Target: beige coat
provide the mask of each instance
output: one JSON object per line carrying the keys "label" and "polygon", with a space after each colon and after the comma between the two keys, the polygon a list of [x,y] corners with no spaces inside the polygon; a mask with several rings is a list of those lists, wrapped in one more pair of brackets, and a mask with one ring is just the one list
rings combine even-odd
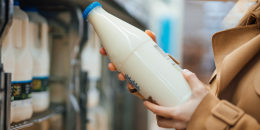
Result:
{"label": "beige coat", "polygon": [[214,73],[210,82],[211,93],[206,96],[195,111],[188,125],[188,130],[224,130],[228,129],[235,130],[260,130],[260,9],[259,5],[255,5],[247,15],[243,18],[238,27],[220,32],[216,33],[213,37],[212,43],[216,67],[216,71]]}

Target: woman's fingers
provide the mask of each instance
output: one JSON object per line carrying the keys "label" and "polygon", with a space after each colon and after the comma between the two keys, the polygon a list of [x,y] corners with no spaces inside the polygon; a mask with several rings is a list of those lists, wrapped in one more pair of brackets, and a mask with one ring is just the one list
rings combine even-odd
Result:
{"label": "woman's fingers", "polygon": [[118,73],[118,78],[119,80],[124,81],[125,79],[125,77],[123,73]]}
{"label": "woman's fingers", "polygon": [[194,88],[197,88],[195,87],[202,84],[195,74],[190,71],[186,69],[183,70],[183,75],[186,80],[188,83],[192,91]]}
{"label": "woman's fingers", "polygon": [[101,55],[106,56],[107,55],[106,51],[102,46],[102,49],[101,47],[99,51]]}
{"label": "woman's fingers", "polygon": [[[113,63],[109,63],[108,65],[108,69],[111,71],[116,71],[117,70],[115,65]],[[125,79],[125,78],[124,74],[119,72],[118,75],[118,79],[122,81],[126,80]]]}
{"label": "woman's fingers", "polygon": [[191,89],[193,97],[194,96],[195,96],[203,98],[208,92],[208,91],[202,82],[198,79],[196,75],[190,71],[186,69],[183,70],[183,75],[186,80],[188,83]]}
{"label": "woman's fingers", "polygon": [[108,69],[111,71],[116,71],[116,68],[114,64],[113,63],[109,63],[108,65]]}
{"label": "woman's fingers", "polygon": [[127,85],[128,89],[131,90],[136,88],[131,84],[128,82]]}
{"label": "woman's fingers", "polygon": [[154,114],[167,118],[172,118],[174,117],[174,113],[173,108],[169,107],[165,107],[154,104],[148,101],[145,101],[144,104],[146,107],[148,109],[154,113]]}
{"label": "woman's fingers", "polygon": [[130,93],[131,93],[139,98],[144,101],[145,99],[137,90],[133,85],[128,82],[127,85],[127,87]]}
{"label": "woman's fingers", "polygon": [[158,42],[156,40],[156,36],[155,35],[152,31],[148,30],[146,30],[145,33],[151,37],[154,42]]}
{"label": "woman's fingers", "polygon": [[182,129],[186,128],[186,122],[176,120],[172,119],[169,119],[156,115],[157,121],[157,123],[159,127],[168,128]]}
{"label": "woman's fingers", "polygon": [[157,121],[157,125],[160,127],[165,128],[173,128],[172,123],[173,123],[173,119],[167,119],[157,115],[156,117]]}
{"label": "woman's fingers", "polygon": [[[111,71],[116,71],[117,70],[115,65],[113,63],[109,63],[108,65],[108,69]],[[126,80],[125,79],[125,78],[124,74],[119,72],[118,75],[118,79],[122,81]]]}

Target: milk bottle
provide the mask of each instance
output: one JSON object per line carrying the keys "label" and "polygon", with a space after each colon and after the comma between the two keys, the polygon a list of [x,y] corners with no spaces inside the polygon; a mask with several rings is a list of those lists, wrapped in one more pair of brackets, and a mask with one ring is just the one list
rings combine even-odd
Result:
{"label": "milk bottle", "polygon": [[[81,66],[84,71],[88,72],[89,85],[87,106],[88,108],[88,116],[89,122],[87,125],[87,129],[90,130],[99,130],[100,124],[98,118],[98,112],[101,112],[99,106],[99,99],[100,93],[98,89],[97,88],[97,83],[100,78],[101,74],[101,56],[99,53],[100,44],[98,43],[100,42],[92,26],[90,25],[89,24],[88,36],[88,40],[82,52],[81,58],[82,66]],[[106,120],[103,117],[102,121]]]}
{"label": "milk bottle", "polygon": [[18,1],[15,1],[13,22],[10,29],[10,33],[13,38],[12,37],[12,42],[14,47],[15,63],[15,68],[14,73],[12,73],[13,77],[12,82],[12,97],[11,108],[12,106],[11,112],[13,116],[13,122],[19,122],[28,119],[32,116],[33,111],[32,108],[31,93],[32,71],[33,66],[32,57],[30,51],[31,47],[31,43],[29,40],[30,35],[28,35],[28,18],[27,14],[20,9]]}
{"label": "milk bottle", "polygon": [[33,41],[31,50],[33,58],[33,71],[32,92],[32,99],[33,111],[36,112],[41,112],[47,109],[49,105],[49,96],[48,85],[49,69],[50,57],[49,59],[48,40],[48,27],[46,19],[38,13],[37,8],[29,7],[23,8],[23,10],[28,14],[30,23],[29,25],[31,30],[31,39],[29,40]]}
{"label": "milk bottle", "polygon": [[[3,42],[1,50],[1,55],[3,56],[1,56],[4,67],[4,72],[11,73],[12,75],[11,81],[12,80],[13,82],[13,76],[15,75],[13,75],[15,68],[15,62],[14,47],[12,43],[12,35],[9,31],[8,33],[4,39]],[[11,123],[13,118],[13,113],[11,113],[11,118],[10,116]],[[11,108],[12,110],[12,107]]]}
{"label": "milk bottle", "polygon": [[84,47],[81,58],[82,64],[82,70],[88,72],[89,85],[90,87],[88,93],[88,107],[90,107],[92,108],[98,105],[99,99],[99,94],[100,94],[96,87],[97,85],[98,80],[100,79],[101,73],[101,57],[99,53],[99,47],[100,49],[99,42],[100,42],[92,26],[89,26],[88,36],[88,40],[85,47]]}
{"label": "milk bottle", "polygon": [[186,101],[190,97],[191,93],[190,89],[186,81],[182,75],[182,70],[176,63],[172,61],[170,57],[162,51],[160,47],[147,35],[142,31],[110,14],[105,11],[98,2],[94,2],[86,8],[84,12],[83,17],[89,21],[93,26],[101,40],[103,45],[107,52],[109,59],[114,63],[118,70],[123,73],[128,81],[135,86],[136,89],[147,99],[154,101],[160,105],[167,106],[175,106],[180,104]]}

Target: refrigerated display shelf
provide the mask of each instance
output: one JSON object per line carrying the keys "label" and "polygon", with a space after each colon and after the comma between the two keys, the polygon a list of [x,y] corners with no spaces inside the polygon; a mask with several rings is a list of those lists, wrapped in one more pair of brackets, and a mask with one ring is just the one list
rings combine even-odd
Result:
{"label": "refrigerated display shelf", "polygon": [[37,113],[33,114],[32,118],[28,120],[17,123],[12,123],[11,126],[11,130],[16,130],[32,126],[35,123],[41,122],[50,118],[55,115],[60,114],[64,111],[64,109],[63,105],[52,105],[49,109],[44,112],[40,113]]}

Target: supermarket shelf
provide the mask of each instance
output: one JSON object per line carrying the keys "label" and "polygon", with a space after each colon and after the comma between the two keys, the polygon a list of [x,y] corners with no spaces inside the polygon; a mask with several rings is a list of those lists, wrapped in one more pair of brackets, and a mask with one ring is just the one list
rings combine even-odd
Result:
{"label": "supermarket shelf", "polygon": [[40,113],[38,113],[34,114],[32,118],[28,120],[18,123],[12,123],[11,126],[11,130],[16,130],[32,126],[35,123],[41,122],[50,118],[55,115],[62,113],[64,111],[64,107],[61,105],[52,105],[47,111]]}

